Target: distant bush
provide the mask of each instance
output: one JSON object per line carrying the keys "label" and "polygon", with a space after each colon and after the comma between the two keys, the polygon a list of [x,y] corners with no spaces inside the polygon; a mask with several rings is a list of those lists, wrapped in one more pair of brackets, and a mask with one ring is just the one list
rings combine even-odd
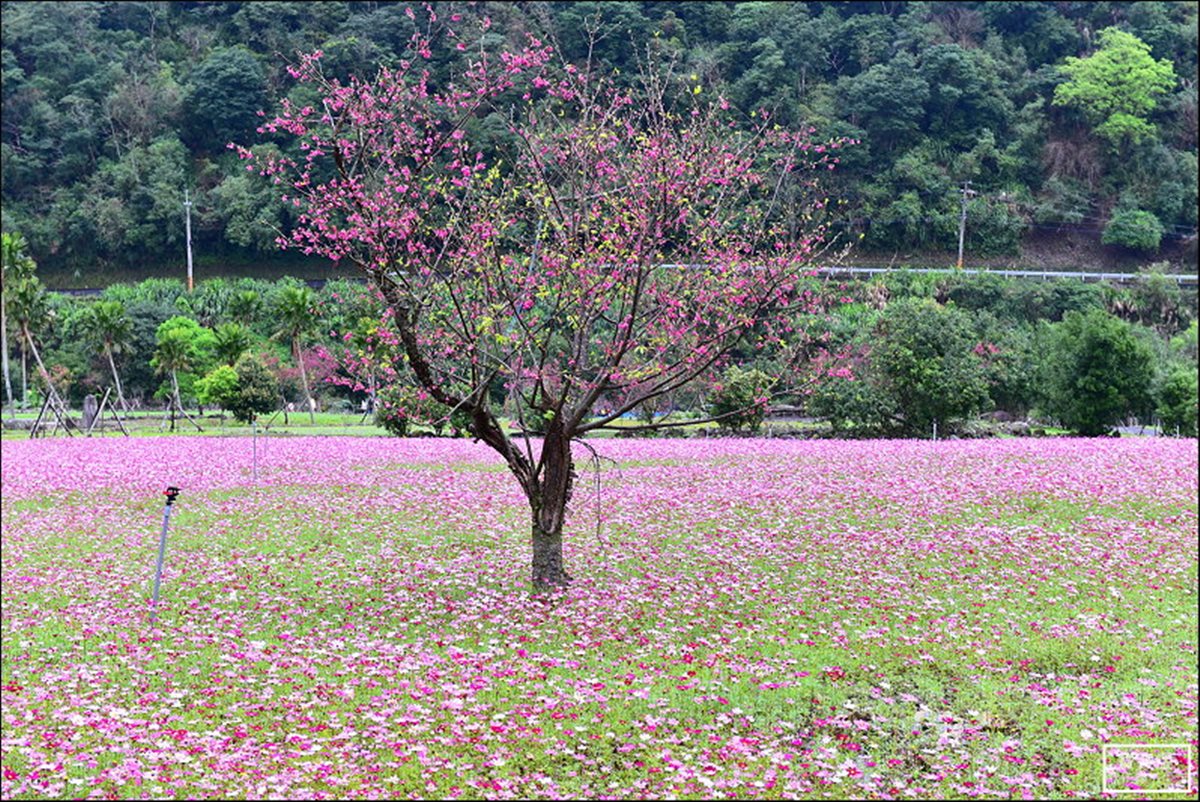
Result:
{"label": "distant bush", "polygon": [[820,381],[807,401],[806,409],[809,414],[829,422],[834,433],[839,436],[868,437],[884,435],[891,429],[896,415],[892,400],[868,374],[868,363],[861,359],[851,373],[826,377]]}
{"label": "distant bush", "polygon": [[767,394],[772,381],[770,376],[758,369],[744,369],[733,365],[725,373],[720,383],[714,387],[714,393],[710,403],[710,414],[719,418],[718,423],[722,429],[733,431],[745,430],[753,434],[760,429],[768,409]]}
{"label": "distant bush", "polygon": [[1158,384],[1155,391],[1156,408],[1164,433],[1173,435],[1177,429],[1182,436],[1196,437],[1198,432],[1198,369],[1194,366],[1190,368],[1180,367],[1165,376]]}
{"label": "distant bush", "polygon": [[1164,232],[1164,226],[1153,213],[1134,209],[1118,209],[1113,214],[1103,232],[1101,240],[1104,245],[1116,245],[1140,251],[1158,251]]}
{"label": "distant bush", "polygon": [[279,406],[281,398],[279,384],[274,376],[259,357],[251,354],[244,354],[238,359],[233,368],[237,376],[237,389],[221,405],[230,412],[237,420],[248,423],[254,421],[258,415],[270,412]]}
{"label": "distant bush", "polygon": [[449,425],[450,436],[461,436],[469,431],[470,417],[463,409],[453,410],[438,402],[417,388],[402,384],[394,384],[381,389],[376,395],[375,422],[391,435],[404,438],[410,434],[414,425],[423,425],[431,427],[436,435],[441,436]]}
{"label": "distant bush", "polygon": [[810,413],[828,420],[836,430],[860,435],[927,436],[936,422],[943,433],[983,409],[988,400],[988,376],[970,317],[959,309],[943,306],[928,298],[904,298],[889,304],[872,330],[864,335],[848,375],[832,375],[820,381],[807,405]]}
{"label": "distant bush", "polygon": [[194,387],[198,400],[203,404],[215,405],[224,409],[229,409],[231,404],[236,404],[236,399],[240,389],[240,379],[235,369],[228,365],[222,364],[212,370],[200,379],[196,381]]}
{"label": "distant bush", "polygon": [[889,305],[875,330],[875,340],[870,359],[872,372],[891,400],[890,405],[898,415],[901,434],[921,436],[930,431],[936,421],[945,432],[952,422],[967,418],[981,410],[988,401],[987,378],[980,356],[975,350],[976,341],[969,317],[962,311],[926,300],[909,299]]}
{"label": "distant bush", "polygon": [[1069,313],[1062,322],[1051,327],[1048,350],[1043,360],[1044,411],[1067,427],[1085,436],[1096,436],[1106,434],[1128,416],[1145,414],[1151,407],[1150,391],[1153,372],[1153,356],[1148,345],[1136,336],[1130,324],[1098,309],[1085,314]]}

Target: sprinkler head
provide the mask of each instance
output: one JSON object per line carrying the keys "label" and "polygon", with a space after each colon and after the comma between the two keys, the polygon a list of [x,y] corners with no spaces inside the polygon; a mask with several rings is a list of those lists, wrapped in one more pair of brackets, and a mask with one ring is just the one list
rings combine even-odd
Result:
{"label": "sprinkler head", "polygon": [[164,494],[167,498],[166,504],[169,506],[173,504],[175,500],[182,490],[178,487],[170,486],[164,492]]}

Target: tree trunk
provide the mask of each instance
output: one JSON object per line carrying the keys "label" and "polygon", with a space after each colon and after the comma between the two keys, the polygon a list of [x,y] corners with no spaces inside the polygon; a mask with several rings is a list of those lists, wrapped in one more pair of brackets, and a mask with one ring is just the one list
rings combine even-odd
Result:
{"label": "tree trunk", "polygon": [[128,408],[124,398],[118,372],[115,366],[115,362],[111,348],[106,347],[105,351],[107,356],[111,371],[113,376],[119,404],[123,412],[128,412]]}
{"label": "tree trunk", "polygon": [[65,403],[59,395],[52,382],[51,377],[41,358],[28,326],[22,323],[21,330],[28,348],[33,354],[38,371],[46,387],[46,396],[55,414],[62,422],[65,429],[69,429],[72,424],[66,414]]}
{"label": "tree trunk", "polygon": [[535,511],[533,515],[532,540],[533,557],[532,562],[532,582],[535,591],[543,591],[567,585],[573,579],[566,571],[563,564],[562,543],[562,530],[554,531],[545,529],[539,511]]}
{"label": "tree trunk", "polygon": [[175,414],[177,408],[182,412],[182,407],[176,371],[172,368],[171,373],[172,385],[173,389],[171,406],[170,431],[174,434],[176,421]]}
{"label": "tree trunk", "polygon": [[396,285],[380,281],[375,277],[375,284],[393,310],[399,336],[410,366],[419,382],[438,402],[451,407],[463,405],[471,414],[470,433],[504,458],[510,470],[522,488],[530,504],[532,521],[532,582],[535,592],[564,586],[573,580],[564,567],[562,549],[563,526],[567,504],[571,496],[574,471],[570,448],[570,436],[564,428],[561,412],[549,421],[543,442],[542,455],[536,468],[515,445],[490,410],[485,387],[480,387],[464,399],[448,393],[434,374],[420,347],[416,334],[417,310]]}
{"label": "tree trunk", "polygon": [[314,405],[310,392],[306,373],[301,354],[299,337],[293,340],[294,355],[300,371],[301,380],[306,402],[310,415],[310,423],[315,424]]}
{"label": "tree trunk", "polygon": [[57,397],[57,393],[53,386],[51,378],[41,359],[28,327],[22,324],[21,328],[29,351],[33,354],[38,371],[46,386],[47,394]]}
{"label": "tree trunk", "polygon": [[22,365],[22,409],[28,409],[29,405],[28,392],[28,380],[27,349],[23,344],[21,349]]}
{"label": "tree trunk", "polygon": [[557,418],[550,423],[543,442],[542,465],[543,472],[530,497],[532,516],[532,582],[535,592],[564,586],[573,580],[565,569],[562,551],[563,529],[566,507],[571,495],[574,476],[574,468],[570,450],[570,441],[564,436],[561,422]]}
{"label": "tree trunk", "polygon": [[15,419],[16,412],[10,374],[9,351],[7,331],[6,309],[0,300],[0,352],[2,352],[2,368],[7,402],[11,419]]}

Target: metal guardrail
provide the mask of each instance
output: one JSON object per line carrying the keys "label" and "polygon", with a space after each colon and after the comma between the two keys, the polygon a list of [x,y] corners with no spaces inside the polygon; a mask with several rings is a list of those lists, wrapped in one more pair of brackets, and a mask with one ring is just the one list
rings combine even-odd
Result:
{"label": "metal guardrail", "polygon": [[[893,273],[952,274],[958,273],[975,275],[984,274],[1012,278],[1057,279],[1076,279],[1084,281],[1112,281],[1120,283],[1131,283],[1145,279],[1150,274],[1136,273],[1030,270],[940,268],[917,268],[828,266],[813,268],[817,274],[836,276],[875,275]],[[1197,286],[1199,278],[1195,275],[1179,274],[1162,274],[1166,278],[1173,280],[1180,286]],[[703,265],[681,264],[661,264],[660,268],[699,268]]]}
{"label": "metal guardrail", "polygon": [[[1055,279],[1077,279],[1083,281],[1111,281],[1119,283],[1130,283],[1145,279],[1148,274],[1138,273],[1087,272],[1032,270],[993,270],[942,268],[837,267],[817,268],[818,273],[830,275],[875,275],[896,272],[925,273],[958,273],[975,275],[984,274],[1012,278]],[[1178,285],[1196,287],[1200,282],[1198,275],[1177,274],[1162,274],[1164,278],[1175,281]]]}

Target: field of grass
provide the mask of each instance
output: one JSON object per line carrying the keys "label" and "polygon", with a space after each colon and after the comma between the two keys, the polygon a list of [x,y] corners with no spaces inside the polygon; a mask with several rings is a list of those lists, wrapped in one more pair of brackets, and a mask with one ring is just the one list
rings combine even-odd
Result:
{"label": "field of grass", "polygon": [[[311,420],[307,413],[290,413],[287,419],[280,415],[265,415],[260,419],[258,431],[261,436],[292,435],[313,436],[387,436],[387,432],[375,423],[373,417],[359,413],[317,412]],[[177,416],[174,433],[162,410],[139,411],[121,414],[122,419],[131,436],[250,436],[254,433],[251,425],[238,422],[228,414],[210,413],[201,416],[194,408],[188,412],[199,425],[200,429],[181,416]],[[770,436],[786,433],[825,433],[829,431],[828,423],[790,420],[768,420],[761,429],[761,435]],[[666,430],[681,436],[716,435],[720,433],[716,422],[690,424]],[[90,436],[94,438],[121,437],[121,431],[107,413]],[[5,440],[30,439],[29,428],[3,428],[1,437]],[[41,438],[66,436],[62,429],[53,431],[54,420],[47,415],[48,423],[39,429]],[[617,429],[639,426],[643,423],[634,417],[615,420],[611,425]],[[15,416],[29,425],[38,417],[35,411],[23,410]],[[414,424],[411,431],[419,434],[433,434],[432,427]],[[603,430],[590,436],[598,438],[618,436],[616,430]],[[674,418],[669,416],[656,422],[686,421],[684,417]],[[76,410],[70,419],[78,426],[81,418]],[[501,425],[511,426],[509,419],[501,418]]]}
{"label": "field of grass", "polygon": [[[527,510],[498,457],[467,440],[293,436],[260,441],[257,482],[247,437],[85,438],[4,441],[2,470],[2,798],[796,798],[1101,797],[1103,788],[1152,791],[1195,784],[1197,725],[1197,441],[1139,439],[958,441],[603,440],[592,443],[606,459],[593,469],[583,448],[564,554],[577,582],[557,594],[530,595]],[[158,623],[151,624],[149,598],[167,484],[184,488],[171,520]]]}
{"label": "field of grass", "polygon": [[[193,409],[188,412],[199,425],[200,429],[181,416],[176,417],[174,433],[170,428],[170,423],[162,410],[142,410],[121,414],[122,421],[132,436],[251,436],[254,432],[250,425],[238,422],[231,415],[211,413],[200,415]],[[318,412],[311,419],[307,413],[290,413],[286,421],[282,415],[264,417],[260,420],[258,429],[260,436],[291,435],[385,436],[386,432],[382,427],[376,426],[372,417],[365,417],[360,413]],[[107,412],[93,431],[91,438],[119,438],[123,435]],[[30,440],[29,428],[4,428],[2,436],[4,440]],[[39,438],[66,437],[62,429],[53,432],[54,419],[47,415],[48,424],[41,428]],[[37,412],[25,410],[17,413],[16,419],[30,425],[37,417]],[[76,409],[69,417],[77,427],[80,423],[80,415]],[[72,436],[83,436],[76,429]]]}

